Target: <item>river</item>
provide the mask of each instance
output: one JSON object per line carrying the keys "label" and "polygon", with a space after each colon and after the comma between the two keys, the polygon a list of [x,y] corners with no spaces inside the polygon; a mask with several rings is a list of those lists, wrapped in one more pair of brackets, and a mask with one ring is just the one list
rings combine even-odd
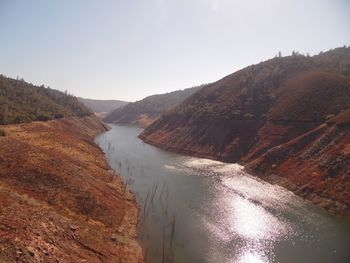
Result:
{"label": "river", "polygon": [[350,262],[350,221],[329,214],[281,187],[267,183],[244,172],[241,166],[205,159],[189,157],[167,152],[146,144],[136,137],[143,130],[136,127],[111,125],[111,130],[98,136],[96,140],[105,153],[111,167],[117,171],[135,194],[140,207],[139,237],[149,263],[175,262],[188,263],[251,263],[285,262],[298,263],[320,262],[345,263]]}

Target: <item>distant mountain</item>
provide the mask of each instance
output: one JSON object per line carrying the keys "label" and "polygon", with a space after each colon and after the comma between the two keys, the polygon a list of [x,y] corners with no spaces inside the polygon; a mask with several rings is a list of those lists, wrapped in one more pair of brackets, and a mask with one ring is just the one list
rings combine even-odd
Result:
{"label": "distant mountain", "polygon": [[170,151],[231,162],[243,163],[252,171],[274,182],[278,182],[297,193],[332,211],[339,211],[350,215],[350,62],[350,47],[342,47],[312,57],[300,55],[296,52],[292,56],[275,58],[240,70],[202,89],[174,108],[165,113],[143,131],[140,136],[144,141]]}
{"label": "distant mountain", "polygon": [[80,117],[93,114],[89,109],[79,102],[77,98],[73,96],[54,89],[47,88],[43,86],[36,86],[21,80],[13,79],[0,75],[0,124],[5,124],[27,122],[38,120],[45,121],[47,120],[61,118],[67,116],[78,116]]}
{"label": "distant mountain", "polygon": [[136,124],[144,127],[148,125],[153,121],[163,112],[172,108],[200,89],[206,85],[202,85],[200,86],[176,91],[164,94],[149,96],[139,101],[134,102],[128,104],[123,107],[117,109],[108,114],[104,121],[111,123],[132,124]]}
{"label": "distant mountain", "polygon": [[90,109],[95,113],[108,113],[127,104],[128,104],[128,102],[119,100],[98,100],[82,98],[78,97],[78,100],[84,104],[84,105]]}

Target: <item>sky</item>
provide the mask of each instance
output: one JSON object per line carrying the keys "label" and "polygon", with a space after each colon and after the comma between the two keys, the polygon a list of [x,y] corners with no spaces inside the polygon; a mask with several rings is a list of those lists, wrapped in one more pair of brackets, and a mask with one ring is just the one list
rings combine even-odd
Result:
{"label": "sky", "polygon": [[49,0],[0,0],[0,73],[10,77],[20,77],[33,84],[49,86],[81,97],[97,99],[118,99],[130,101],[138,100],[153,94],[159,94],[215,81],[237,70],[273,57],[280,51],[285,55],[289,55],[294,50],[304,53],[316,54],[339,46],[350,45],[350,0],[167,0]]}

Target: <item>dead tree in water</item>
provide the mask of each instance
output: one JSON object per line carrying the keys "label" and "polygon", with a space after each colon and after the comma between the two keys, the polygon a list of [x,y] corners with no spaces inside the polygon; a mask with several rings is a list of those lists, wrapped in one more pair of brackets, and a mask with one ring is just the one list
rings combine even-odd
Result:
{"label": "dead tree in water", "polygon": [[162,247],[162,263],[165,263],[165,227],[163,227],[163,232]]}
{"label": "dead tree in water", "polygon": [[151,202],[153,205],[153,200],[155,195],[157,191],[158,186],[158,182],[156,185],[155,183],[152,187],[152,188]]}
{"label": "dead tree in water", "polygon": [[166,183],[164,182],[162,187],[161,190],[159,197],[160,202],[166,185]]}
{"label": "dead tree in water", "polygon": [[175,229],[176,219],[176,215],[174,211],[173,218],[171,228],[170,242],[170,246],[172,246],[175,239]]}

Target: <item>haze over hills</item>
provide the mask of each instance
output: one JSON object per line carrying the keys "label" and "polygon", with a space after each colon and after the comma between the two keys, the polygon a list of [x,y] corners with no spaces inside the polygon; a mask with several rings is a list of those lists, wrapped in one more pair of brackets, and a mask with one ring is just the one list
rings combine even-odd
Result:
{"label": "haze over hills", "polygon": [[36,86],[21,80],[12,79],[1,75],[0,78],[0,124],[28,122],[36,120],[46,120],[76,116],[82,117],[83,116],[91,115],[92,111],[79,102],[77,98],[73,96],[54,89],[47,88],[43,86]]}
{"label": "haze over hills", "polygon": [[145,127],[149,125],[153,121],[163,112],[172,108],[183,101],[188,97],[202,88],[207,85],[202,85],[200,86],[186,89],[158,95],[149,96],[139,101],[133,102],[115,110],[106,116],[103,120],[109,123],[132,124],[136,124]]}
{"label": "haze over hills", "polygon": [[294,52],[293,56],[275,58],[240,70],[204,88],[173,109],[166,112],[147,128],[140,136],[144,141],[168,150],[185,154],[227,161],[244,163],[252,171],[268,179],[267,175],[275,174],[285,178],[275,177],[269,179],[279,183],[320,205],[332,211],[340,211],[350,215],[350,154],[350,47],[342,47],[312,57],[300,55]]}
{"label": "haze over hills", "polygon": [[78,97],[78,100],[84,104],[84,105],[90,109],[95,113],[103,113],[107,114],[113,110],[114,110],[127,104],[128,104],[128,102],[119,100],[99,100],[89,99]]}

